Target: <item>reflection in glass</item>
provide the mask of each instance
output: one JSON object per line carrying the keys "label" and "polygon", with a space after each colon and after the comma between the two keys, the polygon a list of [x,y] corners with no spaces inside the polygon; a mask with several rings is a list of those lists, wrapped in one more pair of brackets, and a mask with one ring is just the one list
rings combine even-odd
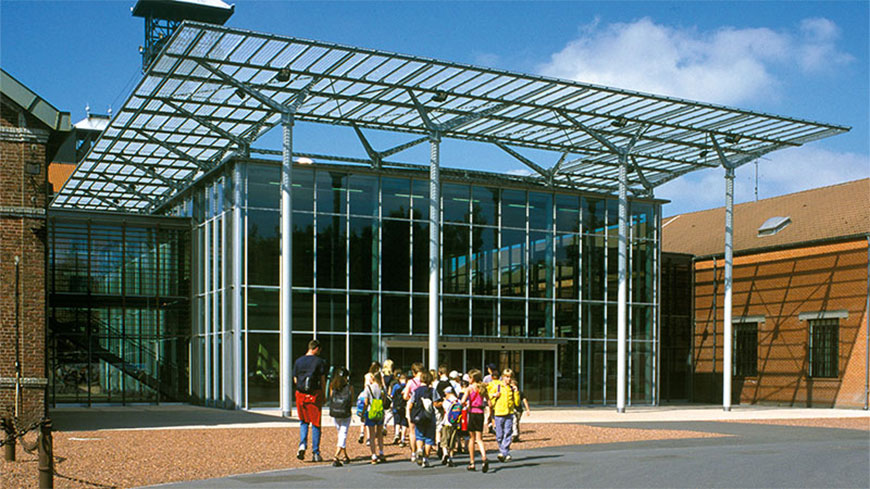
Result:
{"label": "reflection in glass", "polygon": [[382,239],[381,243],[383,256],[387,259],[381,260],[382,268],[381,280],[383,290],[392,291],[409,291],[411,281],[410,252],[411,223],[407,221],[384,220],[382,224]]}
{"label": "reflection in glass", "polygon": [[604,300],[605,280],[605,239],[601,237],[583,236],[583,248],[582,263],[583,275],[582,300]]}
{"label": "reflection in glass", "polygon": [[293,230],[293,237],[292,250],[294,259],[293,262],[293,287],[313,287],[314,257],[314,215],[309,213],[300,213],[294,212],[292,220]]}
{"label": "reflection in glass", "polygon": [[551,230],[553,219],[553,198],[552,194],[533,192],[529,192],[529,227],[533,229]]}
{"label": "reflection in glass", "polygon": [[529,232],[529,239],[530,257],[529,268],[530,272],[529,277],[529,297],[534,297],[541,298],[552,297],[553,261],[554,256],[553,251],[553,247],[552,234],[543,232]]}
{"label": "reflection in glass", "polygon": [[509,227],[525,229],[526,225],[526,192],[521,190],[506,189],[502,191],[502,227]]}
{"label": "reflection in glass", "polygon": [[373,216],[377,215],[378,198],[378,191],[377,178],[370,175],[354,174],[347,177],[348,192],[350,203],[350,212],[353,215],[368,216]]}
{"label": "reflection in glass", "polygon": [[429,181],[415,179],[411,181],[412,189],[411,195],[412,203],[412,218],[416,220],[423,219],[429,219]]}
{"label": "reflection in glass", "polygon": [[582,218],[583,232],[586,234],[604,234],[606,230],[606,203],[603,199],[599,199],[587,197],[581,197],[582,213]]}
{"label": "reflection in glass", "polygon": [[377,315],[373,313],[377,310],[377,294],[351,294],[349,299],[350,307],[349,313],[350,323],[350,332],[373,333],[377,333],[378,323]]}
{"label": "reflection in glass", "polygon": [[529,312],[528,317],[528,337],[553,337],[552,301],[534,301],[530,300],[528,308]]}
{"label": "reflection in glass", "polygon": [[501,292],[503,296],[517,297],[521,297],[525,296],[526,250],[525,239],[526,241],[526,232],[517,230],[503,230],[501,238],[501,247],[500,251],[499,264],[501,271]]}
{"label": "reflection in glass", "polygon": [[579,232],[579,197],[570,195],[556,194],[555,198],[556,216],[556,232],[564,232],[575,233]]}
{"label": "reflection in glass", "polygon": [[525,302],[518,300],[503,300],[501,304],[501,315],[500,332],[501,336],[525,336]]}
{"label": "reflection in glass", "polygon": [[318,331],[335,332],[342,332],[346,330],[346,314],[348,309],[346,303],[347,297],[343,294],[318,293],[317,297],[316,316],[316,326]]}
{"label": "reflection in glass", "polygon": [[[249,287],[247,290],[247,315],[248,313],[247,326],[247,330],[272,330],[277,331],[279,328],[279,291],[276,289],[264,289]],[[294,312],[296,307],[294,303]]]}
{"label": "reflection in glass", "polygon": [[428,292],[429,286],[429,223],[424,221],[413,221],[413,292]]}
{"label": "reflection in glass", "polygon": [[347,175],[342,172],[318,170],[316,173],[316,209],[318,213],[346,213],[346,193]]}
{"label": "reflection in glass", "polygon": [[496,327],[497,323],[497,314],[498,312],[497,301],[493,299],[482,299],[474,298],[472,306],[472,336],[497,336],[498,332]]}
{"label": "reflection in glass", "polygon": [[346,218],[342,216],[334,216],[322,215],[317,217],[317,288],[324,288],[345,289],[346,285]]}
{"label": "reflection in glass", "polygon": [[410,218],[411,199],[410,198],[410,187],[411,183],[410,179],[401,178],[381,177],[382,207],[382,214],[385,219],[390,218]]}
{"label": "reflection in glass", "polygon": [[468,293],[468,270],[469,236],[470,228],[467,226],[444,224],[442,241],[443,251],[442,271],[443,272],[443,293]]}
{"label": "reflection in glass", "polygon": [[[254,285],[279,285],[279,260],[280,254],[279,231],[279,213],[274,211],[256,210],[248,210],[247,217],[248,247],[247,283]],[[211,232],[208,238],[211,242]]]}
{"label": "reflection in glass", "polygon": [[247,367],[248,403],[249,407],[262,406],[273,406],[278,404],[279,398],[279,335],[275,333],[248,333],[247,338]]}
{"label": "reflection in glass", "polygon": [[497,246],[498,242],[498,230],[494,228],[476,226],[472,228],[471,257],[472,291],[473,295],[496,295],[498,260]]}
{"label": "reflection in glass", "polygon": [[444,297],[442,300],[442,335],[469,335],[469,298],[464,298]]}
{"label": "reflection in glass", "polygon": [[350,248],[350,267],[349,276],[351,289],[364,290],[377,290],[377,265],[378,245],[376,221],[370,218],[352,217],[350,221],[350,234],[349,238]]}
{"label": "reflection in glass", "polygon": [[499,192],[497,188],[491,188],[472,186],[472,209],[473,223],[476,225],[485,225],[494,226],[498,225],[498,218],[497,218],[499,199]]}
{"label": "reflection in glass", "polygon": [[294,165],[292,176],[292,188],[291,192],[293,211],[305,211],[312,212],[314,209],[314,170]]}
{"label": "reflection in glass", "polygon": [[247,206],[265,208],[276,209],[280,208],[280,200],[281,192],[280,188],[281,170],[280,166],[273,164],[269,164],[247,163],[247,170],[248,181],[247,192]]}
{"label": "reflection in glass", "polygon": [[469,186],[460,184],[450,183],[443,183],[441,187],[442,207],[442,218],[444,223],[453,222],[459,222],[466,223],[470,222],[469,210],[470,198],[469,194],[470,190]]}
{"label": "reflection in glass", "polygon": [[381,329],[383,333],[392,333],[405,335],[410,333],[410,296],[403,296],[381,295],[382,305],[381,311],[382,315]]}
{"label": "reflection in glass", "polygon": [[557,298],[564,299],[578,299],[579,274],[580,254],[579,252],[580,240],[580,235],[557,235],[555,239],[555,279],[556,289],[555,294]]}

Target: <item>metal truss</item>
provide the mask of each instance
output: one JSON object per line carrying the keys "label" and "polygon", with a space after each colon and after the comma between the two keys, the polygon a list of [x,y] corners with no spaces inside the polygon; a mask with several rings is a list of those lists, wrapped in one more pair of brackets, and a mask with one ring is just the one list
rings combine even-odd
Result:
{"label": "metal truss", "polygon": [[[649,196],[657,186],[692,171],[720,166],[709,154],[737,165],[777,149],[792,147],[848,131],[847,127],[583,83],[472,66],[426,58],[197,23],[183,23],[167,41],[132,94],[54,200],[52,206],[92,209],[117,209],[145,213],[156,212],[177,194],[234,155],[247,156],[253,143],[291,112],[293,120],[351,127],[358,136],[368,157],[363,163],[379,169],[389,165],[385,158],[434,138],[458,139],[496,145],[535,172],[529,180],[586,191],[617,193],[621,171],[626,169],[625,187],[631,194]],[[423,136],[382,152],[375,150],[364,135],[363,130],[384,130]],[[544,165],[522,154],[523,148],[550,151],[559,155],[556,165]]]}

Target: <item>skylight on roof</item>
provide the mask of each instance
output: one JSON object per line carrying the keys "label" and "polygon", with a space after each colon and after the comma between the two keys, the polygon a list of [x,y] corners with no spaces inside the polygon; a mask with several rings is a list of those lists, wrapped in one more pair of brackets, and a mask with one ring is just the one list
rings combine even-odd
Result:
{"label": "skylight on roof", "polygon": [[779,216],[775,217],[772,217],[768,219],[759,227],[758,232],[759,237],[775,235],[791,223],[790,217],[784,217]]}

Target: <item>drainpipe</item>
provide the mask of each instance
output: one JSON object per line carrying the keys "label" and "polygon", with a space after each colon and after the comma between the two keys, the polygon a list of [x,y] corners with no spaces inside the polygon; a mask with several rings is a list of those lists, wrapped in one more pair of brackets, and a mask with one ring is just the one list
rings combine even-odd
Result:
{"label": "drainpipe", "polygon": [[868,402],[870,402],[870,235],[867,235],[868,249],[867,280],[867,290],[865,311],[866,329],[865,360],[865,392],[864,411],[868,410]]}
{"label": "drainpipe", "polygon": [[21,299],[20,294],[20,256],[14,256],[15,274],[15,366],[15,394],[14,419],[18,420],[20,413],[21,391],[21,366],[20,343],[20,303]]}

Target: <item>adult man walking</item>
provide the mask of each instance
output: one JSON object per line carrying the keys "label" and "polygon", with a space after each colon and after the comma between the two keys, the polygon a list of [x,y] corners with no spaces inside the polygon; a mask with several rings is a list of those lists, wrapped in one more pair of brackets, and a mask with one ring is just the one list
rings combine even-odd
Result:
{"label": "adult man walking", "polygon": [[324,399],[324,388],[326,384],[326,362],[320,357],[321,347],[318,340],[314,339],[309,342],[307,354],[297,359],[294,365],[293,379],[296,389],[296,398],[297,413],[300,420],[300,442],[297,454],[298,460],[303,460],[307,446],[308,430],[311,424],[312,438],[312,462],[319,462],[323,460],[320,454],[321,421],[321,409]]}

